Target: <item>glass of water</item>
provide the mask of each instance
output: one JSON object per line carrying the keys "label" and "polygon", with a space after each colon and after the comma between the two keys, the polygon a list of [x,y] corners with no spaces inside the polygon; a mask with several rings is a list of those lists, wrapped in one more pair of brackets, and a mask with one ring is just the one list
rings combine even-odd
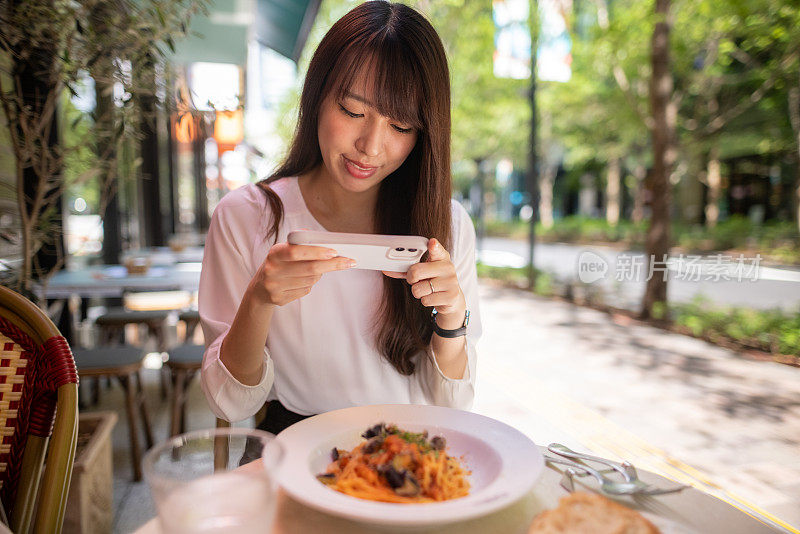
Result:
{"label": "glass of water", "polygon": [[274,435],[259,430],[229,427],[196,431],[174,437],[156,446],[147,453],[143,460],[144,473],[157,509],[162,532],[178,534],[209,534],[214,533],[263,534],[269,532],[274,518],[277,498],[276,472],[282,457],[280,443],[274,440]]}

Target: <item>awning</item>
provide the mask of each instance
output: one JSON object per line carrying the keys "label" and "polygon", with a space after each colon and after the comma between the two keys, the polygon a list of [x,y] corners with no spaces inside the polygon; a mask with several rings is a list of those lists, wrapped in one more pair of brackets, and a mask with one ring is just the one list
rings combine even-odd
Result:
{"label": "awning", "polygon": [[299,59],[322,0],[259,0],[253,1],[213,0],[208,7],[208,15],[198,14],[192,18],[188,37],[176,43],[176,51],[173,61],[180,63],[206,62],[229,63],[245,66],[247,58],[247,43],[250,36],[254,37],[262,44],[295,61]]}
{"label": "awning", "polygon": [[251,3],[228,0],[213,0],[208,6],[208,14],[197,13],[190,21],[189,34],[186,38],[176,42],[176,53],[173,60],[178,63],[211,62],[216,63],[227,63],[246,66],[248,33],[254,17]]}
{"label": "awning", "polygon": [[256,38],[259,42],[294,61],[298,61],[320,6],[321,0],[258,0],[257,6],[256,31]]}

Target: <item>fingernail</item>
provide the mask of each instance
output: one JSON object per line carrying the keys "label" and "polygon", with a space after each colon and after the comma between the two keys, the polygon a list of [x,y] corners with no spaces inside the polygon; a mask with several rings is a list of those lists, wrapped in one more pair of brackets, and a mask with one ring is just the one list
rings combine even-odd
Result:
{"label": "fingernail", "polygon": [[325,252],[325,257],[329,259],[336,257],[336,251],[330,250],[329,250]]}

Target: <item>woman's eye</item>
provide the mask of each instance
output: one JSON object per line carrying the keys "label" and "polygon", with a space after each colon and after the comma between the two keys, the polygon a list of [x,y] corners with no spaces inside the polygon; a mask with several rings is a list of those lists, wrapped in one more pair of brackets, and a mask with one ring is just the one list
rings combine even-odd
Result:
{"label": "woman's eye", "polygon": [[354,118],[358,118],[363,117],[363,114],[360,114],[354,113],[345,108],[343,105],[339,104],[340,109],[347,115],[350,117]]}
{"label": "woman's eye", "polygon": [[404,128],[394,125],[391,126],[397,131],[401,133],[406,134],[413,132],[414,128]]}

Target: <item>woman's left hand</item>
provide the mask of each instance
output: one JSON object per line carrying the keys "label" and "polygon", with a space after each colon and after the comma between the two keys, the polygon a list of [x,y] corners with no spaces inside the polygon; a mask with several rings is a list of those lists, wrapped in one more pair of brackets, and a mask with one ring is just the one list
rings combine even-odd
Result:
{"label": "woman's left hand", "polygon": [[437,311],[437,324],[443,328],[455,328],[460,327],[464,320],[466,305],[465,298],[459,284],[455,268],[448,251],[433,237],[428,242],[428,249],[429,257],[427,261],[415,264],[405,273],[382,271],[385,275],[394,278],[404,278],[411,286],[411,290],[414,297],[419,299],[425,307],[435,307]]}

